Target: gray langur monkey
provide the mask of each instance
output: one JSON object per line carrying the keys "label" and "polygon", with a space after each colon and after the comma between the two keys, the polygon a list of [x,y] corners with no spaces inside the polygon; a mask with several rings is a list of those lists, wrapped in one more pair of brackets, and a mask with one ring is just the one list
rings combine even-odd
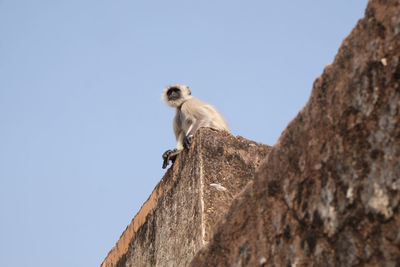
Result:
{"label": "gray langur monkey", "polygon": [[177,143],[177,147],[172,150],[167,150],[162,157],[164,161],[163,164],[163,168],[166,168],[170,160],[174,161],[176,157],[184,148],[188,148],[192,141],[194,133],[201,127],[208,127],[219,130],[230,132],[227,122],[221,114],[211,105],[195,98],[191,94],[189,87],[184,85],[175,84],[168,87],[163,91],[162,98],[168,105],[176,109],[176,114],[173,123],[173,128]]}

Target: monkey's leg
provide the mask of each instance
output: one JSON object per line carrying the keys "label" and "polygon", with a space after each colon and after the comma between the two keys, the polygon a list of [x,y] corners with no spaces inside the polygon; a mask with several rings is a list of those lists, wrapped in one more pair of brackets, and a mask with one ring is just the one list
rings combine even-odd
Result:
{"label": "monkey's leg", "polygon": [[185,136],[183,140],[183,144],[184,148],[189,149],[189,147],[193,140],[193,135],[187,135],[189,136]]}
{"label": "monkey's leg", "polygon": [[176,157],[181,151],[182,150],[175,149],[171,150],[167,150],[162,156],[163,160],[163,164],[162,168],[164,169],[168,166],[170,159],[173,163],[176,159]]}

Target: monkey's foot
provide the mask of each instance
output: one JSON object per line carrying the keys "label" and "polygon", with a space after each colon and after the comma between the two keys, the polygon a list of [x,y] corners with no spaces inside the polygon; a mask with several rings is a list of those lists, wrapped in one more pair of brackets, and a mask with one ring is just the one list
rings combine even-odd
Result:
{"label": "monkey's foot", "polygon": [[187,135],[189,136],[185,136],[183,140],[183,144],[184,148],[189,149],[189,147],[193,140],[193,135]]}
{"label": "monkey's foot", "polygon": [[162,156],[163,160],[163,164],[162,168],[164,169],[168,166],[170,159],[173,163],[176,159],[176,157],[181,151],[177,149],[172,149],[174,150],[167,150]]}
{"label": "monkey's foot", "polygon": [[175,149],[165,151],[162,156],[162,157],[164,160],[170,156],[170,155],[176,151],[177,151],[176,147]]}

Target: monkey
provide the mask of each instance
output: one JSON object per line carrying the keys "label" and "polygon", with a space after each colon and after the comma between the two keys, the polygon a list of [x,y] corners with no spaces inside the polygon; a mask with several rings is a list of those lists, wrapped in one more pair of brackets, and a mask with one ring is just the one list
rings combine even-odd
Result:
{"label": "monkey", "polygon": [[194,133],[201,127],[209,127],[218,130],[230,132],[227,122],[223,116],[217,111],[215,107],[192,96],[189,87],[184,85],[176,84],[165,88],[162,94],[162,97],[166,104],[176,109],[176,113],[173,122],[173,128],[177,143],[176,149],[168,150],[162,155],[163,161],[163,169],[165,169],[169,163],[170,159],[173,163],[177,156],[184,148],[188,149],[192,141]]}

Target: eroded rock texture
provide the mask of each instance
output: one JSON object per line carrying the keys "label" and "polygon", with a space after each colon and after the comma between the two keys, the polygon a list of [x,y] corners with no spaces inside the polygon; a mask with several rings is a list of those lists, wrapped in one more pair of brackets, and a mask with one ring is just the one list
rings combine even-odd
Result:
{"label": "eroded rock texture", "polygon": [[352,266],[356,265],[373,266],[400,266],[400,214],[399,210],[400,188],[400,0],[371,0],[368,5],[365,16],[355,27],[352,32],[344,41],[333,63],[326,67],[322,75],[316,79],[309,102],[289,125],[258,171],[256,177],[234,201],[227,215],[218,226],[210,243],[195,256],[190,266]]}
{"label": "eroded rock texture", "polygon": [[184,266],[188,264],[196,253],[211,237],[217,221],[226,213],[234,198],[254,177],[256,169],[272,148],[240,137],[234,137],[227,133],[205,128],[197,132],[189,151],[185,151],[180,154],[174,164],[166,173],[149,198],[127,228],[116,245],[110,252],[102,264],[103,267],[114,266]]}

